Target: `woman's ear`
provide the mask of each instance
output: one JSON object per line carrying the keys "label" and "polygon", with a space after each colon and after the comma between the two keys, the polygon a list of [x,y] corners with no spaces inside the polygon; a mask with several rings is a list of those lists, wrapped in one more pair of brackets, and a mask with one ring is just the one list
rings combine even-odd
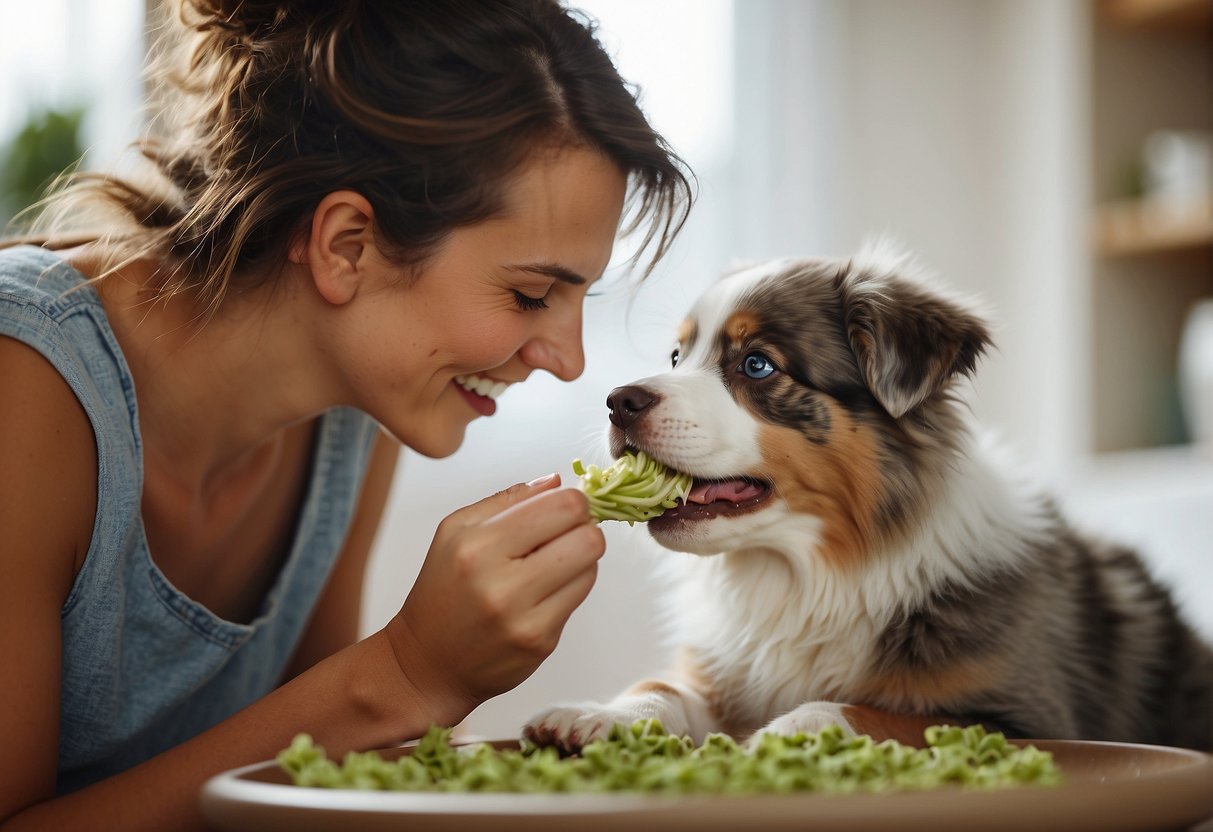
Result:
{"label": "woman's ear", "polygon": [[347,189],[330,193],[321,200],[314,211],[304,259],[316,290],[327,303],[342,305],[354,299],[368,275],[368,270],[376,258],[374,238],[374,211],[368,200],[359,193]]}

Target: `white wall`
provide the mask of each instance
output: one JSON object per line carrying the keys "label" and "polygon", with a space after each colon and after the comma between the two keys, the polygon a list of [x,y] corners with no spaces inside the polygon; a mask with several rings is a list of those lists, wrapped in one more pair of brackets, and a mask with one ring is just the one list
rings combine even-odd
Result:
{"label": "white wall", "polygon": [[977,414],[1046,467],[1064,463],[1082,444],[1082,386],[1073,382],[1086,343],[1080,295],[1086,280],[1084,257],[1086,192],[1083,4],[1050,0],[860,0],[856,2],[777,0],[739,5],[739,39],[751,56],[739,58],[739,90],[753,91],[739,108],[739,147],[763,147],[762,152],[738,156],[737,167],[748,172],[737,188],[745,204],[738,243],[746,254],[848,253],[871,234],[886,232],[898,238],[950,286],[983,299],[996,312],[998,349],[983,362],[977,384]]}

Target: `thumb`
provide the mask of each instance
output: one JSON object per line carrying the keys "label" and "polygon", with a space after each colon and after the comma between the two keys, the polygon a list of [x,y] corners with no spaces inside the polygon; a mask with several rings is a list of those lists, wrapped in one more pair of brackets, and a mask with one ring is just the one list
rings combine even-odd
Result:
{"label": "thumb", "polygon": [[552,473],[526,483],[517,483],[477,502],[456,511],[451,517],[458,520],[460,525],[471,525],[486,521],[513,506],[537,494],[559,487],[561,480],[559,473]]}

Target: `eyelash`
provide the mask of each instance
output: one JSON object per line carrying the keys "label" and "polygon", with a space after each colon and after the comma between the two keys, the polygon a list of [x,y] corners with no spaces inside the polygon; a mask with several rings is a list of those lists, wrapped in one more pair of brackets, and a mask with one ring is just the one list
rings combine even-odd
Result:
{"label": "eyelash", "polygon": [[534,298],[516,290],[513,292],[516,306],[521,310],[528,311],[547,309],[548,307],[544,297]]}

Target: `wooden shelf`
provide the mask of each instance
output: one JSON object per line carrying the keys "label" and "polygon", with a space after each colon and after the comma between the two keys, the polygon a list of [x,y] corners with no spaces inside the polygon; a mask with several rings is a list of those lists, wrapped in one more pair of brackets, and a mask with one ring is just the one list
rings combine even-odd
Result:
{"label": "wooden shelf", "polygon": [[1095,252],[1101,256],[1122,256],[1192,249],[1213,245],[1213,201],[1207,200],[1180,209],[1174,205],[1146,200],[1127,200],[1099,206],[1096,211],[1094,234]]}
{"label": "wooden shelf", "polygon": [[1207,35],[1213,34],[1213,4],[1208,0],[1099,0],[1098,10],[1100,19],[1112,27],[1134,30],[1148,30]]}

